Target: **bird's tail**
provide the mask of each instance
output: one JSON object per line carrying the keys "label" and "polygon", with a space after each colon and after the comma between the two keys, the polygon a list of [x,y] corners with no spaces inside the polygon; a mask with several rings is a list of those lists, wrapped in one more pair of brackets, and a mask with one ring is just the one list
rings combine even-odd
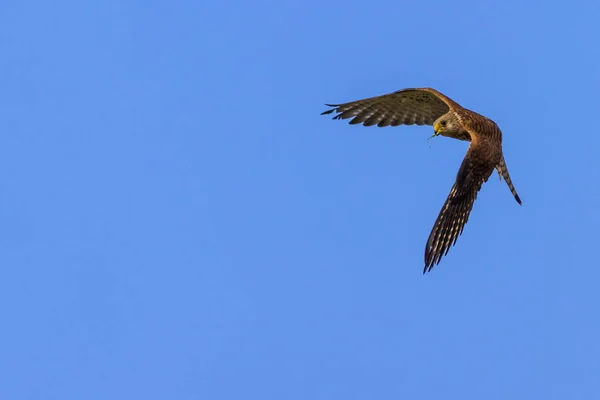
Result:
{"label": "bird's tail", "polygon": [[515,198],[517,202],[521,205],[521,200],[515,189],[509,174],[508,171],[503,155],[502,155],[499,163],[498,164],[496,168],[500,176],[505,178],[504,179],[508,186],[511,192]]}

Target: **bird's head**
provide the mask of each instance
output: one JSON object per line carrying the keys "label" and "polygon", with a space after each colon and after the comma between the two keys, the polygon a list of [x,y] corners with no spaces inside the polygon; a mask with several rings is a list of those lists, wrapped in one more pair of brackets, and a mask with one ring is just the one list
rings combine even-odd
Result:
{"label": "bird's head", "polygon": [[434,136],[442,135],[451,137],[458,134],[463,130],[461,125],[457,118],[454,114],[450,112],[442,116],[435,121],[433,125],[434,131]]}

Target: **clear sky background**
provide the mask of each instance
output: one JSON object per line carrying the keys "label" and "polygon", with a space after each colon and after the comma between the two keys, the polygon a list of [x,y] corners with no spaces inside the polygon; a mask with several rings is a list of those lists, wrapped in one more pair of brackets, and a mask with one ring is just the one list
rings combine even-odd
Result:
{"label": "clear sky background", "polygon": [[[225,399],[322,400],[341,399],[600,399],[600,331],[599,180],[600,3],[596,1],[409,2],[303,1],[23,1],[0,2],[0,399]],[[442,137],[427,143],[432,127],[365,128],[319,115],[326,103],[344,102],[420,85],[436,87],[462,104],[494,119],[504,131],[504,152],[511,175],[524,204],[521,208],[495,174],[482,189],[465,231],[447,257],[428,274],[422,275],[424,245],[453,181],[468,144]]]}

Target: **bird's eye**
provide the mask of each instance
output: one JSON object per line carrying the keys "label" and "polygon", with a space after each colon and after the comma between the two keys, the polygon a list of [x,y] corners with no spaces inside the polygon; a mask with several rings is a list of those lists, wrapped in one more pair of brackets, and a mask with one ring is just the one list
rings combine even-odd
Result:
{"label": "bird's eye", "polygon": [[446,126],[447,122],[446,121],[442,121],[441,124],[442,126]]}

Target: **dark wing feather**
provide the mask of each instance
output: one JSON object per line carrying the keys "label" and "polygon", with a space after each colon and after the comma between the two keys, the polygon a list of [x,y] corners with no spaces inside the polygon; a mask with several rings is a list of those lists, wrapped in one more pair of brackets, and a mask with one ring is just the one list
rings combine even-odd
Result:
{"label": "dark wing feather", "polygon": [[449,111],[454,102],[435,90],[427,88],[421,89],[405,89],[384,95],[341,104],[325,104],[333,108],[322,113],[321,115],[333,113],[337,114],[333,119],[345,119],[352,118],[349,124],[362,124],[366,126],[376,125],[380,127],[404,125],[432,125],[435,120]]}
{"label": "dark wing feather", "polygon": [[482,186],[488,179],[494,169],[494,164],[489,162],[485,153],[486,149],[471,146],[468,151],[458,172],[456,180],[440,212],[428,239],[425,250],[425,266],[424,273],[431,270],[433,266],[439,263],[442,257],[448,253],[450,247],[454,245],[461,234],[468,219],[478,193]]}

